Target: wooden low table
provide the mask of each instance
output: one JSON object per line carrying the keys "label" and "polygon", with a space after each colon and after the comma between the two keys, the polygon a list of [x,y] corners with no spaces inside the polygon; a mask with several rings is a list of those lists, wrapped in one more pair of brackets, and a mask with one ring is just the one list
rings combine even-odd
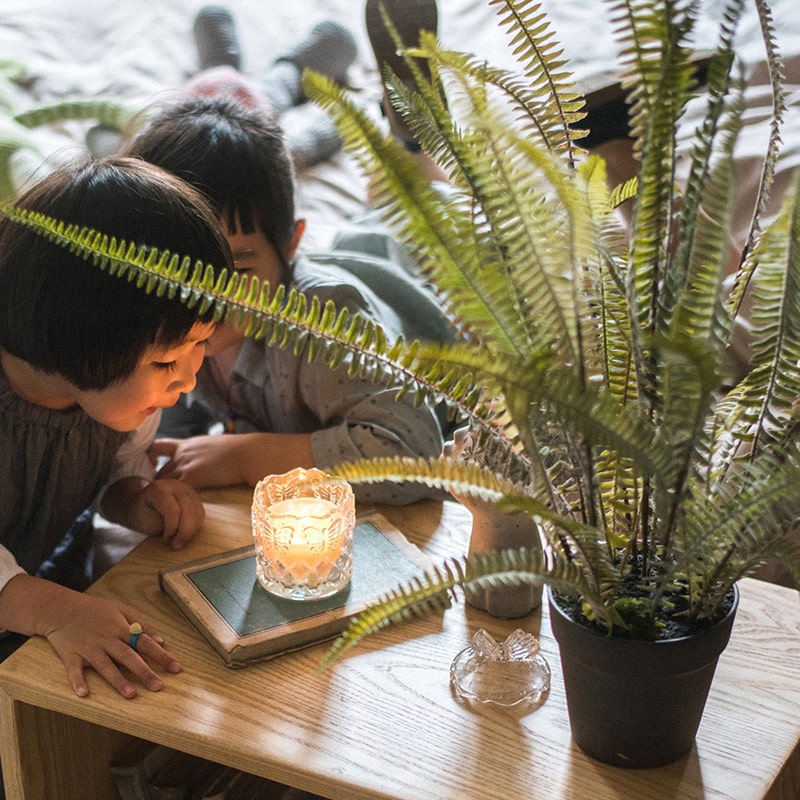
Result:
{"label": "wooden low table", "polygon": [[[558,656],[544,609],[521,620],[502,621],[460,604],[441,615],[381,630],[322,674],[316,668],[329,645],[325,643],[239,670],[229,670],[158,587],[158,569],[250,543],[248,489],[206,492],[208,518],[197,540],[177,554],[152,539],[144,542],[89,589],[95,595],[122,598],[141,611],[144,621],[162,634],[185,668],[179,676],[167,676],[161,693],[140,692],[135,700],[124,700],[94,674],[89,676],[91,696],[79,699],[69,686],[62,665],[45,640],[32,639],[0,666],[0,754],[8,800],[108,800],[117,794],[108,766],[113,756],[130,737],[140,737],[339,800],[513,800],[520,798],[689,800],[778,798],[796,800],[800,795],[800,615],[797,591],[750,579],[741,582],[741,603],[730,644],[721,658],[696,743],[690,754],[668,767],[638,771],[609,767],[585,757],[571,741]],[[449,663],[481,626],[499,640],[518,627],[538,635],[553,672],[551,695],[540,709],[521,717],[496,712],[480,714],[456,702],[449,687]],[[465,550],[470,518],[458,504],[428,502],[402,509],[379,509],[412,540],[437,559]]]}

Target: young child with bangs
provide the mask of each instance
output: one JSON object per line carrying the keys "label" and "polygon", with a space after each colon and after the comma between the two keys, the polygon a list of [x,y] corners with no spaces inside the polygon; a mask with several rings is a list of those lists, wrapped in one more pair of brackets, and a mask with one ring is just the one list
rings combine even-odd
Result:
{"label": "young child with bangs", "polygon": [[[130,607],[80,592],[36,574],[75,529],[87,523],[87,510],[97,508],[110,520],[163,539],[167,545],[178,549],[196,533],[205,515],[198,494],[182,480],[156,480],[147,453],[163,409],[175,404],[181,393],[191,390],[214,328],[209,311],[202,316],[177,301],[147,293],[7,216],[0,215],[0,390],[3,412],[0,424],[0,651],[7,655],[25,636],[45,636],[60,658],[77,695],[88,695],[86,668],[93,669],[125,698],[136,696],[135,680],[154,692],[163,682],[151,664],[167,672],[179,672],[181,664],[167,651],[156,631]],[[140,160],[115,158],[59,168],[18,197],[17,206],[64,222],[98,230],[116,238],[177,253],[226,269],[233,266],[216,218],[201,195],[176,177]]]}

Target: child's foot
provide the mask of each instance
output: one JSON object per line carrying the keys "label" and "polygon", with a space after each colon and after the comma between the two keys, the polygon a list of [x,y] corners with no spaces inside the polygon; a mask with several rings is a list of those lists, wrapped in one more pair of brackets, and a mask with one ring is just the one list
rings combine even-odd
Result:
{"label": "child's foot", "polygon": [[239,70],[241,66],[241,54],[233,18],[227,8],[217,5],[209,5],[202,8],[196,15],[193,26],[193,31],[197,49],[200,69],[203,70],[219,66],[229,66]]}
{"label": "child's foot", "polygon": [[284,128],[287,146],[296,170],[302,171],[332,157],[342,149],[343,143],[340,135],[332,120],[325,110],[313,104],[308,104],[284,116],[281,123]]}
{"label": "child's foot", "polygon": [[287,53],[278,57],[266,73],[262,82],[262,88],[278,109],[285,110],[306,100],[302,85],[302,72],[307,68],[326,76],[337,83],[345,82],[348,69],[357,56],[357,46],[353,34],[347,29],[333,20],[325,20],[314,26],[308,35]]}
{"label": "child's foot", "polygon": [[115,154],[118,150],[122,142],[123,134],[119,129],[108,125],[100,124],[96,124],[89,128],[85,135],[85,143],[91,155],[95,158],[101,158]]}
{"label": "child's foot", "polygon": [[[367,0],[365,8],[366,28],[382,80],[385,80],[387,68],[410,87],[414,89],[414,81],[410,70],[402,56],[398,54],[396,45],[384,23],[381,11],[382,6],[392,22],[403,44],[412,47],[419,45],[421,29],[436,34],[438,25],[438,11],[436,0]],[[383,92],[382,109],[394,136],[400,140],[408,150],[415,152],[420,149],[413,134],[401,117],[392,107],[386,91]],[[431,77],[426,60],[418,58],[417,62],[425,77]]]}

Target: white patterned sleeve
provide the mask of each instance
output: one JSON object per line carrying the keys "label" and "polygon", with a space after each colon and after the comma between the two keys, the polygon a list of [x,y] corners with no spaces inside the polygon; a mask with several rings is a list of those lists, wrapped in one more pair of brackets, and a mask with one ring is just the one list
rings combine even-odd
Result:
{"label": "white patterned sleeve", "polygon": [[138,428],[133,431],[117,453],[116,462],[109,484],[123,477],[134,475],[150,480],[154,477],[155,469],[147,454],[148,449],[155,439],[161,416],[160,411],[153,414]]}
{"label": "white patterned sleeve", "polygon": [[18,564],[14,556],[7,548],[0,546],[0,591],[5,588],[6,584],[14,577],[20,574],[24,574],[25,570]]}

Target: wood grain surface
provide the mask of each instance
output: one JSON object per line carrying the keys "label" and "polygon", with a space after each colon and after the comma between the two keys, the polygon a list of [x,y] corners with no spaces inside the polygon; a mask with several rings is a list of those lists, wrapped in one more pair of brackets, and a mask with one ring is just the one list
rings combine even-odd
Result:
{"label": "wood grain surface", "polygon": [[[459,603],[441,615],[381,630],[323,673],[317,669],[328,643],[237,670],[228,668],[158,587],[158,569],[250,542],[248,489],[206,492],[207,521],[198,539],[177,554],[148,539],[89,590],[99,595],[122,598],[142,611],[145,626],[159,631],[184,664],[181,675],[167,676],[161,693],[142,692],[131,702],[120,698],[96,676],[90,676],[90,697],[78,699],[69,688],[62,665],[44,640],[32,640],[0,666],[0,751],[9,800],[77,797],[102,800],[115,797],[107,763],[126,737],[138,736],[317,793],[332,800],[512,800],[516,798],[664,799],[797,800],[800,770],[800,610],[797,592],[748,578],[740,583],[742,599],[731,642],[721,658],[695,746],[688,756],[664,768],[636,771],[608,767],[585,757],[571,741],[558,656],[544,609],[520,620],[499,620]],[[542,649],[553,670],[551,694],[542,707],[524,716],[478,712],[455,701],[449,686],[449,665],[481,626],[500,640],[518,627],[541,636]],[[429,502],[405,508],[379,508],[411,540],[438,560],[466,550],[470,518],[459,504]]]}

